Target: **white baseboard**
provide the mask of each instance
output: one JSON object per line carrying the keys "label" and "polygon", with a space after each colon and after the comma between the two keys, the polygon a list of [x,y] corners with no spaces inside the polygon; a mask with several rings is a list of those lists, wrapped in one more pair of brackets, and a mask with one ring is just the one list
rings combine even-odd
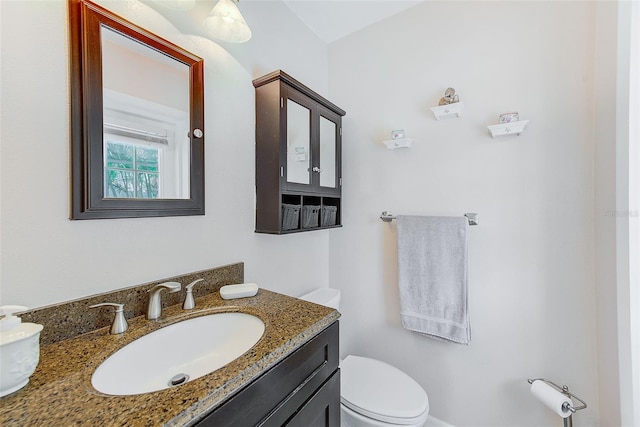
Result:
{"label": "white baseboard", "polygon": [[428,416],[428,418],[424,426],[425,427],[454,427],[454,426],[436,418],[432,416]]}

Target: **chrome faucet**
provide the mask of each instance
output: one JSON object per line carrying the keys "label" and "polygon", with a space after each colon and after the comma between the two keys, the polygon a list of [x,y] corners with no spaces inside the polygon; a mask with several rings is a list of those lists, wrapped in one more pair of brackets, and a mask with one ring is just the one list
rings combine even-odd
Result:
{"label": "chrome faucet", "polygon": [[88,308],[96,308],[106,306],[115,308],[115,316],[110,331],[111,334],[119,334],[123,333],[128,329],[128,325],[125,317],[123,312],[124,306],[123,304],[111,303],[101,303],[92,305]]}
{"label": "chrome faucet", "polygon": [[189,310],[194,308],[195,307],[195,303],[193,295],[193,286],[198,283],[204,281],[204,279],[198,279],[185,286],[186,294],[186,296],[183,305],[183,309],[185,310]]}
{"label": "chrome faucet", "polygon": [[149,301],[147,313],[147,319],[151,320],[159,318],[161,314],[162,309],[160,293],[165,288],[169,293],[173,293],[181,291],[181,284],[178,282],[166,282],[156,285],[149,290]]}

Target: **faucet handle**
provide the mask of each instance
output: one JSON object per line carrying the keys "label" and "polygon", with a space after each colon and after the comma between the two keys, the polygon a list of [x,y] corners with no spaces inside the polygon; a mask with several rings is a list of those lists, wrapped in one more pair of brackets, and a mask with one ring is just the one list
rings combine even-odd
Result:
{"label": "faucet handle", "polygon": [[205,280],[202,278],[196,280],[185,286],[186,294],[185,300],[183,305],[183,309],[185,310],[189,310],[194,308],[195,307],[195,303],[192,291],[192,289],[194,285]]}
{"label": "faucet handle", "polygon": [[150,293],[154,292],[158,290],[166,289],[170,293],[179,292],[181,289],[181,285],[179,282],[169,281],[170,282],[165,282],[158,284],[154,286],[150,289],[147,291]]}
{"label": "faucet handle", "polygon": [[89,308],[96,308],[106,306],[115,308],[115,316],[110,331],[111,334],[120,334],[124,332],[128,329],[128,325],[126,319],[124,315],[124,304],[110,303],[101,303],[90,306]]}

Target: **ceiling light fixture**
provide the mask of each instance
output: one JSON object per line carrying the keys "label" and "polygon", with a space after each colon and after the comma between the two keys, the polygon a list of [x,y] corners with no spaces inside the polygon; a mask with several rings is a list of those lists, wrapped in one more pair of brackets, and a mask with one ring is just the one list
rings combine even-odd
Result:
{"label": "ceiling light fixture", "polygon": [[208,33],[213,37],[220,40],[233,43],[243,43],[249,40],[252,34],[250,29],[246,23],[236,4],[239,0],[219,0],[218,2],[204,22],[204,25]]}

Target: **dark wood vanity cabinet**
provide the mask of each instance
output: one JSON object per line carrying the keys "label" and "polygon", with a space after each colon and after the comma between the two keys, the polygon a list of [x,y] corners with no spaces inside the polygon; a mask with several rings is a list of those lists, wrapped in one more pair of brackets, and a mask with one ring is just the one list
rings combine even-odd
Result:
{"label": "dark wood vanity cabinet", "polygon": [[339,322],[337,321],[295,351],[209,414],[199,423],[197,427],[241,427],[260,426],[269,427],[273,426],[310,427],[319,426],[340,427],[340,372],[338,367],[339,359]]}
{"label": "dark wood vanity cabinet", "polygon": [[256,232],[278,234],[341,227],[341,188],[342,184],[341,163],[342,119],[346,112],[282,71],[278,70],[253,81],[256,92]]}

